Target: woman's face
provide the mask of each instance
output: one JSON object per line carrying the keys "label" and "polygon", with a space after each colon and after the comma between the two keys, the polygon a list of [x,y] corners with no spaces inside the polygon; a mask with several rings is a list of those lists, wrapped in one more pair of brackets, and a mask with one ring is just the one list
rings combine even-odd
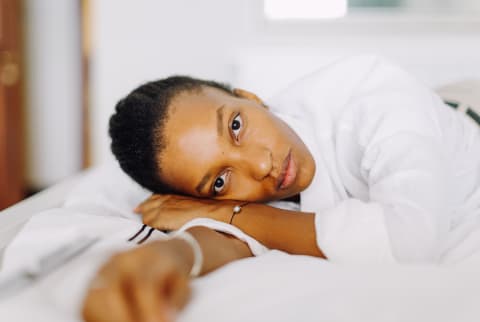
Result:
{"label": "woman's face", "polygon": [[204,86],[201,91],[186,91],[176,96],[170,104],[168,117],[164,126],[165,147],[158,155],[162,179],[178,191],[191,196],[208,198],[253,201],[268,201],[281,199],[295,195],[306,188],[313,179],[315,168],[313,157],[303,142],[289,126],[270,112],[254,94],[241,90],[235,90],[236,97],[218,89]]}

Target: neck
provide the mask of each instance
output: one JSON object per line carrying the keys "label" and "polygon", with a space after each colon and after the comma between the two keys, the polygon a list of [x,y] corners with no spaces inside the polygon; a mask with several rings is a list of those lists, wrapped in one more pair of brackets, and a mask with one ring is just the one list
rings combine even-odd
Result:
{"label": "neck", "polygon": [[300,194],[296,194],[296,195],[286,198],[285,198],[280,201],[284,201],[293,202],[300,203]]}

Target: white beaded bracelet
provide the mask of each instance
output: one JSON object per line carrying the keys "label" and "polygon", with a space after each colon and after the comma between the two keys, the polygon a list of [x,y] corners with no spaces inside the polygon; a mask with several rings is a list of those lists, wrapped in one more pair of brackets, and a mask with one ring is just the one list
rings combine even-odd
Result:
{"label": "white beaded bracelet", "polygon": [[203,254],[200,246],[198,242],[190,233],[186,231],[182,231],[182,232],[177,233],[171,238],[176,238],[181,239],[185,241],[190,245],[193,252],[194,261],[191,269],[189,273],[190,277],[195,277],[199,276],[200,273],[203,266]]}

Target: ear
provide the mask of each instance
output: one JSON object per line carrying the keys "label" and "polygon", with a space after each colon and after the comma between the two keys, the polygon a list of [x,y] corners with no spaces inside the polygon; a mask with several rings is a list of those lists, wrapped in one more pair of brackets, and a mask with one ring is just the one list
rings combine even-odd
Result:
{"label": "ear", "polygon": [[256,102],[262,105],[264,108],[268,109],[268,105],[267,107],[260,98],[255,94],[246,90],[238,88],[234,88],[233,91],[233,93],[235,96],[251,100]]}

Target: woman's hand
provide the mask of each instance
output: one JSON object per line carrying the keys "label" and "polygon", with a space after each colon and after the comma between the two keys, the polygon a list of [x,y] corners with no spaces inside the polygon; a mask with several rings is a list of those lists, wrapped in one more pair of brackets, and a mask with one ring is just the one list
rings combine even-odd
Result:
{"label": "woman's hand", "polygon": [[162,195],[154,194],[138,206],[134,211],[142,215],[143,223],[151,227],[161,230],[177,230],[190,220],[197,218],[209,218],[228,223],[232,214],[232,209],[238,202],[226,200],[219,201],[219,200],[204,199],[175,195]]}
{"label": "woman's hand", "polygon": [[[194,252],[187,241],[180,239],[173,239],[153,242],[114,256],[101,268],[86,294],[83,306],[83,317],[86,322],[137,322],[150,321],[173,322],[175,313],[182,308],[189,298],[189,273],[194,263]],[[200,275],[206,274],[226,264],[236,260],[252,256],[248,246],[241,241],[205,227],[193,227],[187,230],[199,244],[204,258]]]}
{"label": "woman's hand", "polygon": [[189,296],[188,274],[191,264],[185,254],[189,252],[188,246],[177,240],[172,240],[167,242],[156,242],[113,256],[98,273],[91,285],[84,302],[83,317],[87,322],[102,322],[106,321],[125,322],[155,321],[162,322],[173,321],[175,312],[184,306]]}

